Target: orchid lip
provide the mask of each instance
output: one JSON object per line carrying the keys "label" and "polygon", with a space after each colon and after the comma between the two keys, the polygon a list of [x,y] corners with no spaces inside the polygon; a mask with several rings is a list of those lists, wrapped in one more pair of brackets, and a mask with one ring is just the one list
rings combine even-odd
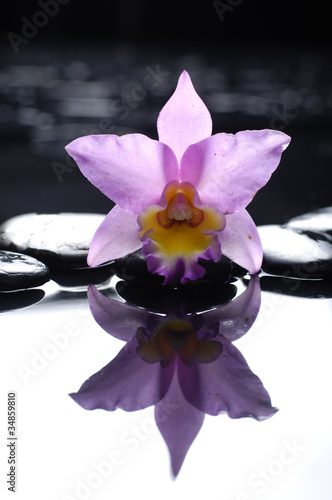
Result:
{"label": "orchid lip", "polygon": [[148,268],[151,272],[165,275],[165,284],[181,279],[181,283],[185,283],[187,279],[196,279],[204,274],[204,269],[197,264],[199,257],[211,259],[215,261],[219,260],[221,253],[217,233],[225,229],[226,221],[225,215],[212,206],[201,205],[199,194],[193,185],[186,181],[182,182],[175,180],[166,185],[158,205],[151,205],[139,214],[138,221],[140,228],[140,237],[143,243],[143,254],[147,259]]}
{"label": "orchid lip", "polygon": [[[162,198],[161,205],[153,205],[149,207],[139,215],[138,221],[141,228],[141,238],[143,241],[154,233],[159,243],[167,245],[167,241],[172,237],[173,247],[183,248],[183,246],[188,246],[187,253],[191,253],[189,248],[191,244],[195,246],[203,236],[206,230],[221,231],[225,226],[225,219],[224,215],[212,208],[204,206],[200,207],[196,206],[199,201],[198,193],[190,182],[186,182],[172,181],[165,187]],[[196,240],[192,240],[190,235],[196,234]]]}

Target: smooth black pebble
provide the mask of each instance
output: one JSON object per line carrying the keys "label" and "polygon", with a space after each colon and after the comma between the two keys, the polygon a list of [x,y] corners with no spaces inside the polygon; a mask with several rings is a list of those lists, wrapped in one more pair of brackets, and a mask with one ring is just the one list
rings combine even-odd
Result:
{"label": "smooth black pebble", "polygon": [[332,242],[330,238],[327,234],[305,230],[297,230],[276,225],[267,225],[258,227],[259,234],[262,242],[264,256],[262,268],[266,273],[288,277],[292,277],[306,279],[323,279],[332,277]]}
{"label": "smooth black pebble", "polygon": [[9,219],[0,226],[0,248],[23,253],[34,257],[47,265],[51,272],[51,279],[64,286],[77,286],[103,282],[109,279],[115,272],[111,264],[106,264],[92,268],[87,265],[87,259],[90,243],[95,232],[103,220],[105,216],[101,214],[67,213],[45,214],[29,213]]}
{"label": "smooth black pebble", "polygon": [[0,248],[24,253],[32,256],[51,266],[76,268],[87,267],[87,258],[89,246],[93,235],[105,216],[98,214],[79,214],[71,213],[45,214],[29,213],[12,218],[3,223],[0,227]]}
{"label": "smooth black pebble", "polygon": [[31,288],[43,285],[45,283],[50,280],[50,272],[47,266],[41,262],[30,256],[8,251],[0,251],[0,291],[7,291]]}

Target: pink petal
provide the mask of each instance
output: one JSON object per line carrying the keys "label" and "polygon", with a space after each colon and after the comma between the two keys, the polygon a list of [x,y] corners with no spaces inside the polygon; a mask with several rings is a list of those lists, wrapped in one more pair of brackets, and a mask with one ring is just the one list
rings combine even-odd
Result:
{"label": "pink petal", "polygon": [[262,264],[263,252],[259,235],[256,227],[252,219],[246,210],[242,210],[239,212],[226,216],[226,228],[218,235],[220,240],[222,253],[239,265],[248,270],[250,274],[255,274],[259,272]]}
{"label": "pink petal", "polygon": [[150,313],[144,309],[140,309],[106,296],[97,290],[93,285],[89,285],[87,293],[90,310],[95,320],[101,328],[114,337],[126,341],[130,340],[135,334],[138,328],[143,325],[146,325]]}
{"label": "pink petal", "polygon": [[281,132],[272,130],[239,131],[236,135],[222,133],[217,134],[189,147],[182,158],[181,165],[181,180],[191,182],[196,188],[203,204],[215,206],[225,214],[234,212],[245,208],[258,190],[267,183],[280,161],[282,153],[290,141],[290,137]]}
{"label": "pink petal", "polygon": [[211,135],[212,131],[212,121],[211,116],[206,106],[196,92],[191,81],[190,77],[185,70],[180,77],[175,91],[171,97],[162,109],[158,117],[157,126],[160,141],[171,147],[180,162],[182,155],[189,145],[193,144]]}
{"label": "pink petal", "polygon": [[179,365],[179,381],[184,396],[188,402],[204,413],[211,415],[217,415],[225,412],[231,418],[251,417],[261,421],[274,415],[279,410],[272,406],[270,397],[259,378],[251,371],[245,359],[238,349],[230,342],[225,337],[222,341],[223,349],[221,356],[211,363],[197,364],[190,368],[183,364]]}
{"label": "pink petal", "polygon": [[70,397],[82,407],[88,410],[99,409],[103,409],[109,411],[113,411],[120,408],[126,411],[136,411],[157,404],[166,394],[171,381],[174,369],[172,364],[167,370],[161,371],[159,363],[153,364],[148,364],[139,357],[136,352],[138,344],[135,336],[128,341],[115,358],[99,371],[86,380],[77,393],[71,393]]}
{"label": "pink petal", "polygon": [[177,373],[175,372],[171,383],[167,393],[163,399],[155,406],[155,417],[156,423],[168,447],[171,458],[172,471],[175,478],[178,474],[189,449],[201,428],[204,420],[205,414],[187,402],[182,393],[179,383]]}
{"label": "pink petal", "polygon": [[97,230],[93,237],[89,248],[88,259],[87,258],[88,265],[94,267],[124,256],[137,250],[143,245],[138,236],[139,227],[137,221],[137,216],[122,210],[119,206],[115,206],[105,218]]}
{"label": "pink petal", "polygon": [[150,204],[157,203],[160,199],[164,186],[171,180],[178,178],[178,163],[172,150],[166,145],[140,134],[130,134],[119,137],[114,135],[93,135],[79,138],[70,143],[66,148],[68,152],[76,161],[81,171],[88,179],[94,185],[122,208],[132,213],[137,214]]}
{"label": "pink petal", "polygon": [[[202,316],[204,319],[204,325],[208,325],[219,324],[219,333],[230,341],[233,342],[247,333],[254,323],[260,310],[261,300],[261,294],[260,281],[258,276],[254,274],[250,279],[247,289],[239,296],[227,304],[215,308],[206,312]],[[222,341],[218,336],[217,339]]]}

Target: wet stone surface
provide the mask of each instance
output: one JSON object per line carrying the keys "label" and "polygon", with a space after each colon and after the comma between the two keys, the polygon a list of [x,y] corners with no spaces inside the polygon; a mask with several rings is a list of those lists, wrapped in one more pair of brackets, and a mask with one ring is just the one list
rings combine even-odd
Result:
{"label": "wet stone surface", "polygon": [[263,247],[264,256],[262,268],[266,273],[288,277],[292,277],[306,279],[332,279],[332,240],[328,234],[306,230],[296,230],[285,226],[269,225],[258,227]]}
{"label": "wet stone surface", "polygon": [[291,219],[284,226],[291,229],[308,231],[321,232],[326,233],[332,237],[332,207],[325,207],[327,208],[320,209],[316,211],[307,213]]}
{"label": "wet stone surface", "polygon": [[36,258],[50,266],[74,268],[78,268],[87,267],[87,256],[90,242],[96,230],[105,216],[100,214],[77,214],[73,213],[43,214],[30,213],[12,218],[3,223],[0,227],[0,248],[28,254]]}
{"label": "wet stone surface", "polygon": [[24,289],[40,286],[50,280],[50,272],[47,266],[30,256],[8,251],[0,251],[0,291],[6,291]]}

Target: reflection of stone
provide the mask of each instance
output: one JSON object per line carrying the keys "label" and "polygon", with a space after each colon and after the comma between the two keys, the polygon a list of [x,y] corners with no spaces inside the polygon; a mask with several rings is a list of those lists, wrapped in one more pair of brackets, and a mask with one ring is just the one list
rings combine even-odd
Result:
{"label": "reflection of stone", "polygon": [[8,251],[0,251],[0,290],[6,291],[30,288],[42,285],[50,280],[50,273],[47,266],[30,256]]}
{"label": "reflection of stone", "polygon": [[30,306],[38,302],[43,298],[45,294],[43,290],[39,289],[27,289],[29,290],[12,291],[9,293],[0,293],[0,312],[4,312],[19,309]]}
{"label": "reflection of stone", "polygon": [[142,307],[154,312],[167,313],[176,304],[181,304],[183,309],[186,313],[203,311],[211,308],[215,306],[226,304],[233,299],[237,291],[236,285],[230,283],[224,284],[213,282],[209,283],[201,282],[198,280],[188,287],[185,285],[176,289],[168,288],[170,287],[145,285],[136,282],[118,281],[116,285],[116,290],[119,295],[129,303],[135,306]]}
{"label": "reflection of stone", "polygon": [[264,256],[262,269],[267,273],[289,277],[309,279],[327,278],[332,276],[332,239],[326,234],[317,232],[291,229],[275,225],[259,226],[258,228],[263,247]]}

